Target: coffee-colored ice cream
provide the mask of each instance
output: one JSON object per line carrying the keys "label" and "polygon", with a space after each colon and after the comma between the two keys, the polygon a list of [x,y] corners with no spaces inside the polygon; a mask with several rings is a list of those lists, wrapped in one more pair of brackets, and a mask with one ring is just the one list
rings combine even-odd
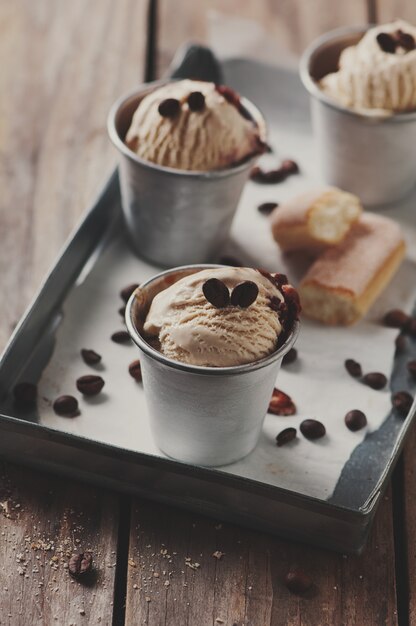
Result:
{"label": "coffee-colored ice cream", "polygon": [[221,169],[240,162],[249,157],[264,151],[264,129],[260,129],[241,105],[239,97],[234,91],[208,82],[185,80],[165,84],[144,97],[134,114],[131,124],[126,136],[126,144],[141,158],[159,165],[183,170],[202,171]]}
{"label": "coffee-colored ice cream", "polygon": [[365,110],[382,110],[390,112],[404,112],[416,109],[416,28],[404,21],[398,20],[390,24],[378,26],[368,30],[357,45],[348,47],[342,51],[339,61],[339,70],[324,77],[320,82],[320,86],[326,94],[344,106],[360,111]]}
{"label": "coffee-colored ice cream", "polygon": [[143,329],[147,336],[158,339],[159,350],[167,357],[177,361],[200,366],[226,367],[249,363],[269,355],[276,349],[279,337],[285,325],[283,311],[287,310],[284,291],[294,292],[293,287],[279,285],[278,275],[266,275],[255,269],[247,268],[225,267],[202,270],[181,279],[155,296],[151,305]]}

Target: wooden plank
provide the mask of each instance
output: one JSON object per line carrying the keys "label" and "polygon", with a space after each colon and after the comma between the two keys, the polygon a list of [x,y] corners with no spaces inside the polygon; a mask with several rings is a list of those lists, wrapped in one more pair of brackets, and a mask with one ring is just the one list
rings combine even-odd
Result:
{"label": "wooden plank", "polygon": [[[0,624],[6,626],[99,624],[110,625],[112,621],[118,522],[118,500],[114,495],[69,481],[64,481],[16,467],[9,467],[0,471],[0,541],[1,549],[0,572]],[[68,571],[68,561],[71,554],[90,550],[93,555],[93,571],[84,583],[71,577]]]}
{"label": "wooden plank", "polygon": [[[126,609],[126,626],[137,624],[175,626],[179,625],[218,626],[297,626],[301,624],[325,626],[360,624],[397,625],[395,586],[393,534],[390,494],[382,502],[365,554],[359,557],[345,556],[279,540],[268,535],[244,529],[141,500],[135,501],[132,511]],[[312,578],[315,587],[303,597],[291,594],[284,585],[284,577],[291,567],[302,567]],[[217,551],[225,553],[219,560],[212,555]]]}
{"label": "wooden plank", "polygon": [[415,26],[416,22],[416,3],[408,0],[376,0],[377,13],[377,22],[382,23],[387,23],[396,19],[400,18],[408,21]]}
{"label": "wooden plank", "polygon": [[2,298],[1,305],[0,347],[4,345],[11,331],[80,215],[114,166],[118,157],[106,134],[106,116],[113,101],[124,92],[140,82],[143,76],[146,35],[147,0],[70,0],[4,0],[0,6],[0,92],[0,160],[0,229],[2,244],[0,248],[0,285],[7,298]]}
{"label": "wooden plank", "polygon": [[[290,51],[298,56],[314,38],[328,30],[345,25],[367,23],[367,0],[352,0],[348,2],[331,2],[327,0],[299,0],[295,2],[259,2],[255,0],[229,0],[225,3],[220,0],[196,0],[190,3],[185,0],[177,0],[173,3],[168,0],[159,0],[158,11],[158,35],[159,73],[163,73],[168,65],[175,51],[183,42],[190,41],[209,44],[210,20],[216,13],[218,22],[231,17],[252,21],[252,30],[249,21],[244,27],[248,50],[252,44],[252,33],[259,30],[257,38],[259,50],[264,45],[269,47],[276,46],[276,50]],[[228,35],[230,40],[242,40],[238,23],[234,28],[230,26]]]}
{"label": "wooden plank", "polygon": [[[106,135],[106,116],[112,102],[122,93],[141,81],[144,71],[147,0],[39,0],[4,0],[0,5],[0,189],[0,287],[5,297],[1,298],[0,350],[4,345],[11,331],[80,215],[114,166],[117,156]],[[118,524],[119,497],[68,481],[58,480],[27,470],[13,468],[0,478],[0,624],[15,626],[63,624],[112,624]],[[71,578],[65,568],[68,552],[78,547],[94,551],[95,575],[91,586],[82,585]]]}

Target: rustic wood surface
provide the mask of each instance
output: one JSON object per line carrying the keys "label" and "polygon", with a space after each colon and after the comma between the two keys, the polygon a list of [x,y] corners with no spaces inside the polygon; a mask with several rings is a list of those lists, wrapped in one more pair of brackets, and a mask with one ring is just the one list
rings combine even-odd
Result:
{"label": "rustic wood surface", "polygon": [[[367,548],[362,557],[348,557],[313,549],[139,499],[132,499],[16,466],[0,468],[0,625],[16,626],[62,624],[201,626],[359,625],[368,626],[416,624],[415,474],[416,433],[413,432],[392,485],[378,512]],[[0,348],[4,343],[75,223],[116,162],[115,154],[106,136],[105,119],[110,104],[121,93],[141,80],[156,59],[146,59],[148,0],[35,0],[4,0],[0,5],[0,228],[0,283],[6,298],[1,298]],[[342,24],[364,22],[374,9],[381,21],[401,15],[416,23],[415,6],[404,0],[355,1],[328,4],[327,0],[270,2],[199,0],[194,2],[159,0],[157,29],[148,49],[156,48],[159,72],[164,71],[177,46],[185,40],[208,42],[208,11],[255,20],[279,47],[296,54],[317,34]],[[94,556],[94,574],[84,585],[70,577],[67,568],[69,553],[90,549]],[[311,575],[315,586],[304,598],[290,594],[282,582],[291,566],[301,566]]]}
{"label": "rustic wood surface", "polygon": [[[215,626],[223,624],[230,626],[296,626],[300,624],[325,626],[348,625],[397,625],[391,499],[389,492],[382,503],[365,553],[360,557],[341,555],[279,540],[271,536],[139,500],[134,501],[131,520],[126,612],[126,626],[137,624],[176,626]],[[301,567],[312,577],[315,586],[303,597],[291,594],[284,585],[285,576],[291,567]]]}
{"label": "rustic wood surface", "polygon": [[[294,2],[289,0],[271,1],[245,0],[229,0],[225,2],[218,0],[198,0],[191,2],[184,0],[177,0],[173,3],[169,0],[160,0],[158,6],[158,62],[159,74],[163,72],[179,45],[186,41],[211,44],[211,36],[218,25],[233,18],[228,31],[224,30],[224,39],[241,40],[240,30],[244,29],[245,47],[261,57],[266,45],[272,55],[274,50],[299,55],[314,38],[331,29],[348,24],[361,24],[367,22],[369,8],[365,0],[351,0],[347,2],[333,2],[329,4],[327,0],[298,0]],[[252,44],[252,37],[257,38],[258,44]]]}

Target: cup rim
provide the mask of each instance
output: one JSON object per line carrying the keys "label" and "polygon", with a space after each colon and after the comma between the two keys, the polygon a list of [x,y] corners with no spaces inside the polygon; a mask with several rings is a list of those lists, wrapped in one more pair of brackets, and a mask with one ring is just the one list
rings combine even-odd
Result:
{"label": "cup rim", "polygon": [[155,275],[143,283],[133,292],[126,305],[125,318],[127,329],[132,339],[142,352],[170,368],[195,374],[216,376],[221,375],[236,375],[261,369],[282,358],[294,344],[300,329],[300,324],[299,320],[295,320],[293,327],[285,342],[279,348],[267,356],[250,363],[234,366],[220,367],[192,365],[173,360],[167,357],[148,344],[141,335],[134,322],[132,312],[136,292],[147,287],[156,280],[182,270],[195,269],[194,273],[204,269],[228,267],[220,264],[192,264],[177,267],[166,270]]}
{"label": "cup rim", "polygon": [[372,109],[356,111],[339,103],[334,99],[325,94],[318,86],[316,82],[312,77],[309,70],[310,61],[314,53],[318,51],[324,45],[346,35],[363,34],[373,27],[380,25],[370,23],[362,26],[354,26],[340,27],[328,31],[314,40],[305,50],[302,55],[299,64],[299,74],[303,85],[310,95],[314,97],[330,108],[347,114],[353,117],[370,122],[400,122],[413,121],[416,117],[416,111],[398,112],[391,112],[386,110],[386,113],[381,113],[382,110]]}
{"label": "cup rim", "polygon": [[[140,157],[129,148],[120,137],[116,127],[116,118],[118,113],[129,99],[140,94],[146,95],[157,88],[171,82],[176,82],[181,79],[163,79],[142,84],[139,88],[133,89],[118,98],[111,107],[107,117],[107,132],[114,146],[126,157],[137,164],[148,169],[162,172],[168,175],[183,176],[205,179],[227,177],[245,170],[258,158],[258,154],[249,156],[239,163],[221,169],[211,170],[186,170],[160,165],[147,160]],[[257,106],[243,96],[239,96],[243,105],[251,114],[259,129],[259,133],[262,140],[266,142],[267,136],[267,126],[264,116]]]}

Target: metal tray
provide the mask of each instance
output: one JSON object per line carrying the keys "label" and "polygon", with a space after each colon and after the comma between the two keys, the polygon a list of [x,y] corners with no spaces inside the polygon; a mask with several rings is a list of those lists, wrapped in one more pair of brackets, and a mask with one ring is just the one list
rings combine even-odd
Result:
{"label": "metal tray", "polygon": [[[324,445],[301,442],[292,448],[276,449],[273,437],[294,418],[267,417],[263,436],[256,451],[244,460],[224,468],[206,469],[172,461],[157,450],[151,439],[142,389],[126,373],[127,364],[138,356],[134,347],[113,345],[108,336],[120,326],[118,292],[126,283],[143,280],[159,270],[134,256],[127,244],[121,215],[118,176],[114,173],[66,246],[13,335],[0,360],[0,455],[12,460],[181,506],[198,512],[344,552],[358,552],[363,548],[370,524],[415,414],[415,404],[405,421],[387,410],[381,411],[367,436],[353,434],[327,423],[330,438]],[[258,202],[288,197],[318,181],[306,96],[294,72],[244,60],[234,60],[223,63],[225,81],[258,103],[271,126],[271,141],[281,157],[290,156],[301,162],[303,174],[278,187],[247,185],[225,254],[239,256],[244,263],[276,270],[289,261],[281,258],[270,236],[267,220],[256,212]],[[370,405],[385,407],[389,391],[380,396],[344,375],[341,354],[339,372],[325,362],[325,354],[344,347],[347,338],[361,345],[362,358],[373,364],[380,354],[371,352],[379,338],[388,338],[384,365],[391,370],[390,390],[414,389],[406,373],[406,360],[416,356],[416,342],[409,341],[405,352],[393,360],[393,332],[374,321],[378,315],[399,300],[406,306],[415,298],[414,261],[408,258],[388,294],[382,297],[369,318],[355,328],[330,331],[305,321],[303,335],[323,342],[317,362],[324,361],[315,381],[329,388],[314,394],[323,411],[330,411],[336,389],[341,389],[342,402],[352,394],[369,394]],[[74,376],[89,371],[79,358],[79,348],[96,347],[99,340],[105,343],[97,350],[104,353],[106,392],[100,399],[83,403],[81,416],[71,420],[54,416],[49,402],[61,392],[74,393]],[[218,79],[219,69],[206,49],[191,48],[174,74],[180,76],[190,75]],[[32,413],[19,413],[11,400],[11,389],[20,380],[39,382],[40,400],[38,409]],[[302,360],[279,375],[278,386],[295,395],[312,383],[303,371]],[[412,215],[414,197],[386,211],[405,224],[408,237],[415,237],[415,221]],[[311,347],[301,336],[299,348],[307,373]],[[299,268],[289,263],[289,271],[295,279]]]}

